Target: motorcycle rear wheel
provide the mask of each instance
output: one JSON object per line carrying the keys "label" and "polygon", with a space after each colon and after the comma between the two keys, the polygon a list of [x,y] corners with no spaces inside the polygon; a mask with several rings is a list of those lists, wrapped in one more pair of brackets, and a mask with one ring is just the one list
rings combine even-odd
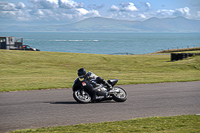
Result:
{"label": "motorcycle rear wheel", "polygon": [[125,90],[123,88],[119,87],[114,87],[113,89],[117,91],[116,93],[115,91],[113,95],[112,93],[113,100],[117,102],[125,102],[127,99],[127,94]]}
{"label": "motorcycle rear wheel", "polygon": [[91,102],[91,95],[87,92],[83,90],[77,90],[73,92],[73,96],[76,101],[80,103],[87,103]]}

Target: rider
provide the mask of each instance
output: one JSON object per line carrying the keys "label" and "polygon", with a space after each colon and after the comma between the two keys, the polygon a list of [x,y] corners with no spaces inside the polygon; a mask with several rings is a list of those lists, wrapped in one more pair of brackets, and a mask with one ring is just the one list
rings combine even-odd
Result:
{"label": "rider", "polygon": [[[106,81],[102,78],[89,71],[87,74],[86,71],[84,68],[81,68],[79,69],[77,75],[78,73],[79,78],[83,78],[87,80],[88,81],[94,81],[98,84],[101,84],[106,85],[107,89],[108,90],[112,89],[112,86]],[[92,91],[93,97],[92,101],[94,101],[96,99],[96,95],[97,91],[94,86],[92,87],[94,87]]]}

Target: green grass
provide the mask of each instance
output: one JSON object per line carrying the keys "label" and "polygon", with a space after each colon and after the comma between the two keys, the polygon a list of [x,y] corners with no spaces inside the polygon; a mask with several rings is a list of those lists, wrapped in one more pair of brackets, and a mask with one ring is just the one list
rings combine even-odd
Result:
{"label": "green grass", "polygon": [[87,71],[91,71],[107,80],[107,79],[118,78],[119,80],[119,84],[134,84],[149,83],[172,82],[199,81],[200,81],[200,56],[198,56],[174,62],[170,62],[170,55],[108,55],[88,54],[72,53],[50,52],[46,52],[16,51],[0,50],[0,92],[7,91],[34,90],[42,89],[61,88],[71,88],[73,82],[77,76],[77,70],[83,66]]}
{"label": "green grass", "polygon": [[121,121],[111,122],[107,122],[88,124],[84,124],[68,126],[51,127],[47,128],[31,129],[22,130],[11,132],[14,133],[64,133],[102,133],[106,132],[113,133],[132,133],[130,132],[139,133],[148,133],[146,132],[155,133],[199,133],[200,131],[200,116],[194,115],[185,115],[183,116],[162,117],[160,117],[140,118],[136,119]]}
{"label": "green grass", "polygon": [[[70,88],[74,80],[77,76],[77,70],[82,67],[87,69],[106,79],[119,78],[119,84],[131,84],[148,83],[171,82],[200,81],[200,56],[198,56],[174,62],[170,62],[170,55],[108,55],[86,54],[70,53],[48,52],[12,51],[4,50],[0,50],[0,91],[10,91],[31,90],[55,88]],[[69,126],[34,129],[15,131],[15,133],[30,133],[34,132],[41,133],[47,133],[84,132],[90,133],[111,132],[125,132],[123,133],[132,132],[166,132],[189,133],[187,132],[195,133],[200,132],[200,116],[189,115],[187,116],[161,117],[154,117],[115,122],[107,122],[92,124],[85,124]]]}

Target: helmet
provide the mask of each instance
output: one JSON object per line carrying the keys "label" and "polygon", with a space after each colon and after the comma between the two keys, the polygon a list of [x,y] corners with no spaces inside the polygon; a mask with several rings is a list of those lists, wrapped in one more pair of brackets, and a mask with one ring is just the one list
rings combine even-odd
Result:
{"label": "helmet", "polygon": [[77,73],[79,77],[83,77],[86,73],[86,70],[84,68],[80,68],[78,71],[78,73]]}

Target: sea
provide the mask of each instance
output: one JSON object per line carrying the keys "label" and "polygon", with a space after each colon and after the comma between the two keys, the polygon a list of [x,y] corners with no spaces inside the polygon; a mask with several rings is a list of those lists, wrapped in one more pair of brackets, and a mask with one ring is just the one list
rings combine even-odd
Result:
{"label": "sea", "polygon": [[57,32],[0,32],[0,36],[6,36],[23,37],[23,43],[35,48],[40,49],[40,51],[61,52],[80,53],[103,54],[121,54],[119,55],[128,54],[147,54],[158,51],[172,49],[200,47],[200,33],[79,33]]}

